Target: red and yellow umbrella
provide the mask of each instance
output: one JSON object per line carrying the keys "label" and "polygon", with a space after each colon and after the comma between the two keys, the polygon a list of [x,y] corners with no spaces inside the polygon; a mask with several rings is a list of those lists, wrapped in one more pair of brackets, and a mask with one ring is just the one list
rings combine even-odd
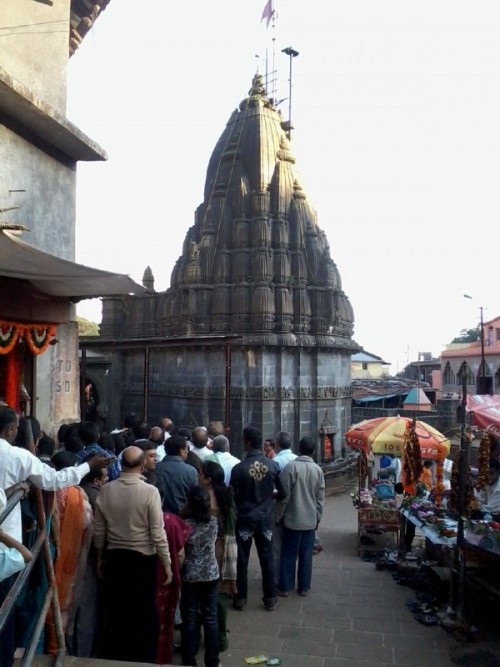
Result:
{"label": "red and yellow umbrella", "polygon": [[[406,427],[414,420],[409,417],[394,416],[396,417],[384,417],[366,420],[351,426],[345,435],[347,444],[353,449],[367,452],[372,451],[376,454],[391,454],[395,456],[402,456]],[[422,459],[436,460],[445,458],[449,453],[451,445],[449,439],[431,425],[417,419],[414,427],[420,443]]]}

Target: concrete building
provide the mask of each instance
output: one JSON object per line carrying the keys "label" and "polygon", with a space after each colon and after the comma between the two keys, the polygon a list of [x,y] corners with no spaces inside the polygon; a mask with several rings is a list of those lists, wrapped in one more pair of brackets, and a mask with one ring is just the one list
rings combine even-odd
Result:
{"label": "concrete building", "polygon": [[47,431],[53,432],[61,421],[76,419],[80,412],[80,386],[78,359],[78,335],[74,314],[74,301],[92,296],[124,294],[142,289],[126,277],[75,265],[75,236],[76,169],[78,161],[106,160],[106,152],[66,118],[66,72],[68,59],[109,0],[93,5],[82,0],[59,0],[55,2],[34,2],[30,0],[3,0],[0,6],[0,20],[3,27],[0,49],[0,397],[22,413],[35,415]]}
{"label": "concrete building", "polygon": [[352,355],[351,360],[351,373],[352,379],[378,379],[389,376],[388,368],[389,363],[384,361],[381,357],[364,351],[360,351]]}
{"label": "concrete building", "polygon": [[467,362],[467,380],[468,394],[500,394],[500,316],[486,322],[482,322],[482,330],[479,340],[470,344],[452,345],[441,353],[442,394],[456,394],[462,392],[462,379],[461,370],[463,362]]}
{"label": "concrete building", "polygon": [[[134,411],[152,421],[167,413],[176,424],[192,426],[215,419],[225,422],[237,453],[244,425],[252,424],[268,435],[283,429],[293,432],[296,442],[302,434],[318,435],[327,411],[336,434],[332,433],[334,453],[340,454],[342,435],[350,421],[351,385],[351,354],[360,348],[353,340],[353,310],[345,293],[325,235],[319,226],[297,172],[285,122],[264,89],[262,77],[256,74],[248,95],[233,113],[214,149],[208,166],[204,199],[186,236],[182,252],[174,268],[169,290],[157,294],[149,271],[143,279],[148,292],[144,297],[104,300],[100,340],[84,344],[105,352],[111,363],[108,376],[95,379],[104,403],[100,407],[114,427],[127,412]],[[94,380],[89,364],[87,375]]]}

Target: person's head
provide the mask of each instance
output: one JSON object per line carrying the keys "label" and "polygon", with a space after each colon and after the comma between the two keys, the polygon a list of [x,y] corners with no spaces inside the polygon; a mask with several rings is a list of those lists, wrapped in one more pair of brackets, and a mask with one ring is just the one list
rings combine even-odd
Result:
{"label": "person's head", "polygon": [[73,467],[78,464],[78,459],[76,455],[72,452],[68,451],[60,451],[55,454],[52,459],[52,463],[57,471],[61,470],[65,468]]}
{"label": "person's head", "polygon": [[159,421],[159,426],[166,432],[170,434],[173,431],[174,425],[172,421],[169,417],[162,417]]}
{"label": "person's head", "polygon": [[140,421],[136,414],[134,413],[128,413],[124,418],[124,424],[125,428],[130,429],[132,429],[135,424]]}
{"label": "person's head", "polygon": [[113,438],[114,444],[114,450],[116,455],[118,455],[124,450],[127,445],[126,444],[125,438],[123,433],[112,433],[109,435]]}
{"label": "person's head", "polygon": [[157,459],[157,444],[150,440],[145,440],[144,439],[136,441],[135,446],[140,448],[145,454],[145,458],[144,471],[151,472],[155,470]]}
{"label": "person's head", "polygon": [[101,433],[99,437],[98,443],[102,448],[115,454],[116,452],[115,445],[115,441],[112,435],[105,433]]}
{"label": "person's head", "polygon": [[425,460],[423,463],[423,467],[429,469],[433,467],[433,462],[430,460]]}
{"label": "person's head", "polygon": [[75,435],[68,438],[65,444],[65,451],[71,452],[75,454],[84,449],[84,445],[82,441],[79,436]]}
{"label": "person's head", "polygon": [[212,485],[214,487],[224,485],[224,470],[220,464],[214,461],[208,461],[204,460],[202,464],[200,476],[200,484],[206,486]]}
{"label": "person's head", "polygon": [[200,523],[208,523],[211,517],[210,510],[210,496],[207,488],[196,485],[190,489],[187,499],[187,516]]}
{"label": "person's head", "polygon": [[123,472],[140,474],[143,471],[146,457],[145,452],[138,447],[134,445],[126,448],[123,452],[121,462]]}
{"label": "person's head", "polygon": [[164,434],[163,429],[159,426],[153,426],[151,429],[149,436],[149,440],[158,444],[162,444],[164,440]]}
{"label": "person's head", "polygon": [[404,487],[402,483],[401,482],[397,482],[394,486],[394,489],[395,493],[399,495],[404,494]]}
{"label": "person's head", "polygon": [[274,452],[275,450],[275,441],[272,439],[267,439],[264,441],[263,450],[264,448],[264,453],[268,456]]}
{"label": "person's head", "polygon": [[496,484],[500,476],[500,461],[495,458],[490,458],[489,464],[490,478],[490,485]]}
{"label": "person's head", "polygon": [[138,422],[133,426],[132,430],[135,437],[136,441],[139,440],[148,439],[151,431],[151,427],[145,422]]}
{"label": "person's head", "polygon": [[101,488],[106,484],[109,478],[107,468],[102,468],[95,470],[91,470],[88,474],[83,477],[81,481],[81,485],[92,485],[96,487]]}
{"label": "person's head", "polygon": [[316,450],[316,444],[313,438],[309,436],[305,436],[300,439],[299,444],[299,451],[300,455],[312,457]]}
{"label": "person's head", "polygon": [[29,449],[29,444],[32,440],[35,446],[40,438],[42,433],[40,424],[36,418],[31,416],[26,417],[20,417],[19,422],[18,431],[15,442],[16,446],[26,449]]}
{"label": "person's head", "polygon": [[292,438],[290,433],[285,431],[280,431],[275,438],[275,443],[276,447],[280,450],[291,449],[292,445]]}
{"label": "person's head", "polygon": [[182,427],[177,430],[176,435],[179,435],[185,438],[186,441],[191,441],[191,432],[188,428]]}
{"label": "person's head", "polygon": [[39,440],[37,446],[37,450],[38,456],[51,458],[53,456],[55,449],[55,443],[54,439],[48,436],[44,435]]}
{"label": "person's head", "polygon": [[213,439],[218,436],[223,434],[224,430],[222,421],[215,421],[213,420],[208,423],[207,431],[209,438]]}
{"label": "person's head", "polygon": [[191,436],[191,440],[195,448],[201,449],[207,445],[208,438],[208,434],[206,429],[202,427],[196,427],[192,432]]}
{"label": "person's head", "polygon": [[180,456],[184,458],[187,456],[188,448],[187,441],[183,436],[179,435],[172,435],[165,443],[165,449],[167,456]]}
{"label": "person's head", "polygon": [[246,450],[262,450],[262,435],[260,431],[254,427],[248,426],[243,429],[243,443]]}
{"label": "person's head", "polygon": [[69,424],[61,424],[61,425],[58,430],[57,435],[57,442],[62,445],[64,442],[65,434],[69,426]]}
{"label": "person's head", "polygon": [[15,410],[5,405],[0,405],[0,437],[4,439],[11,444],[13,444],[17,435],[19,423],[19,419]]}
{"label": "person's head", "polygon": [[217,435],[213,441],[213,449],[212,447],[214,453],[222,453],[230,451],[230,446],[229,441],[227,437],[223,435]]}
{"label": "person's head", "polygon": [[95,444],[99,441],[100,432],[98,424],[94,422],[88,421],[81,421],[78,430],[78,434],[85,447],[89,445]]}

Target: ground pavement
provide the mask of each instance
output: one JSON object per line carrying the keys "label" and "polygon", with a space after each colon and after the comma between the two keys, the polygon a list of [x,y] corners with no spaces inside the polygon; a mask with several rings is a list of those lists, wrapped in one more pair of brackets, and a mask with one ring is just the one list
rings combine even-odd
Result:
{"label": "ground pavement", "polygon": [[416,621],[405,603],[416,598],[413,590],[396,584],[388,572],[378,572],[372,563],[365,562],[356,555],[357,529],[357,516],[347,491],[327,498],[324,518],[319,529],[325,552],[314,557],[313,585],[308,597],[304,598],[295,593],[289,598],[280,598],[280,607],[271,613],[262,607],[259,568],[253,547],[249,586],[249,599],[246,611],[240,612],[230,609],[228,621],[230,649],[221,655],[222,667],[243,667],[244,657],[262,654],[281,658],[283,667],[384,667],[390,665],[403,665],[407,667],[500,667],[500,652],[488,642],[469,644],[457,643],[442,627],[426,627]]}

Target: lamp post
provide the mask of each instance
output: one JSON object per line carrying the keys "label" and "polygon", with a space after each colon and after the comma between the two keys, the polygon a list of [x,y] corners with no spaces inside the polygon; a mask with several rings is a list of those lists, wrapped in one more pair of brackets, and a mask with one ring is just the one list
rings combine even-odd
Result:
{"label": "lamp post", "polygon": [[292,65],[293,59],[299,55],[299,52],[290,46],[282,50],[282,52],[289,56],[289,115],[287,137],[291,140],[292,120],[292,116],[291,118],[292,110]]}
{"label": "lamp post", "polygon": [[[485,344],[484,329],[483,310],[483,306],[479,306],[480,314],[480,337],[481,355],[481,359],[478,377],[477,388],[477,393],[482,394],[489,393],[486,391],[485,354]],[[474,298],[467,294],[463,294],[464,298],[471,299]]]}

